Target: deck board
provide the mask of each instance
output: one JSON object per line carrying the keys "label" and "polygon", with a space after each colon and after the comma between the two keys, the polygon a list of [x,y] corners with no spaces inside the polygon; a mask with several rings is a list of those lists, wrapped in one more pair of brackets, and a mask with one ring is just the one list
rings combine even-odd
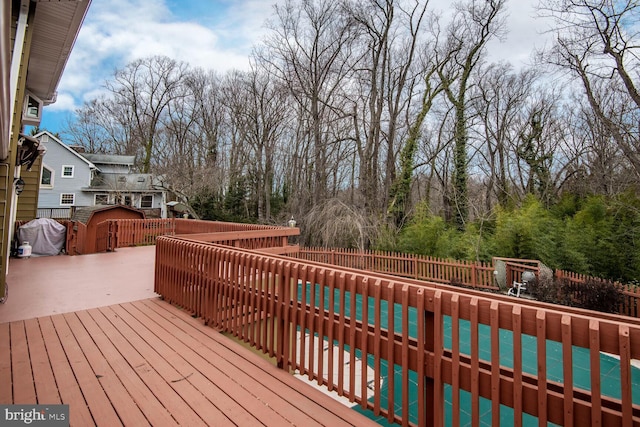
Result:
{"label": "deck board", "polygon": [[122,425],[110,401],[99,382],[96,374],[92,369],[76,340],[71,329],[67,323],[63,315],[56,315],[51,317],[55,328],[61,339],[61,343],[69,361],[71,362],[71,368],[94,419],[98,425],[109,426],[113,426]]}
{"label": "deck board", "polygon": [[159,400],[161,404],[165,407],[178,424],[185,425],[203,425],[204,423],[190,407],[180,397],[175,391],[158,373],[153,367],[127,340],[110,321],[100,309],[92,309],[88,311],[103,331],[110,339],[129,365],[133,368],[134,374],[139,377]]}
{"label": "deck board", "polygon": [[[256,391],[263,388],[259,378],[247,378],[246,369],[240,368],[203,344],[207,339],[206,335],[198,335],[196,330],[190,327],[187,322],[170,329],[175,337],[176,346],[181,347],[191,355],[191,360],[195,361],[194,365],[202,372],[208,373],[210,381],[215,381],[220,384],[220,388],[234,406],[240,406],[239,402],[255,401],[251,405],[251,415],[266,425],[282,425],[291,422],[287,420],[293,417],[302,422],[297,425],[304,425],[313,424],[313,419],[301,413],[292,405],[287,407],[286,418],[280,413],[265,405],[266,400],[262,400],[256,395]],[[159,313],[153,310],[153,305],[144,307],[139,303],[135,308],[146,314],[155,323],[166,328],[173,324]],[[234,422],[240,425],[244,425],[243,419],[238,418],[239,414],[234,411]],[[176,317],[165,310],[165,315]],[[130,304],[124,307],[133,308]],[[246,380],[246,386],[241,385]],[[259,384],[254,384],[257,380]],[[256,422],[250,420],[252,424]]]}
{"label": "deck board", "polygon": [[60,397],[51,366],[46,351],[43,337],[37,319],[32,319],[25,322],[25,328],[29,345],[29,351],[31,359],[31,366],[33,373],[33,379],[36,391],[36,397],[38,402],[46,402],[50,404],[57,404],[61,403]]}
{"label": "deck board", "polygon": [[[169,323],[164,323],[160,316],[154,316],[155,313],[144,312],[133,305],[128,304],[119,307],[119,315],[125,320],[142,322],[148,325],[149,332],[154,335],[146,339],[160,352],[164,354],[174,353],[176,357],[172,357],[173,366],[179,369],[185,380],[191,382],[198,390],[209,390],[207,397],[229,420],[233,425],[250,426],[262,426],[259,415],[255,413],[258,408],[252,407],[254,415],[226,394],[230,385],[226,382],[222,384],[219,377],[212,380],[206,376],[207,372],[220,372],[211,368],[209,362],[195,353],[190,346],[178,344],[175,334],[176,329]],[[194,345],[201,345],[199,342]]]}
{"label": "deck board", "polygon": [[[119,352],[115,345],[101,329],[92,316],[86,311],[76,313],[78,318],[82,321],[83,325],[101,351],[105,361],[108,361],[108,366],[117,378],[113,379],[120,382],[132,400],[145,416],[148,421],[151,425],[171,425],[177,423],[171,415],[158,399]],[[105,370],[101,370],[96,373],[102,375],[108,375],[109,371]]]}
{"label": "deck board", "polygon": [[78,317],[73,313],[63,315],[66,321],[74,332],[75,337],[96,377],[117,413],[119,418],[124,425],[140,426],[149,425],[149,423],[140,409],[136,404],[133,398],[127,391],[116,375],[90,335]]}
{"label": "deck board", "polygon": [[[95,424],[83,395],[76,380],[60,340],[62,337],[58,336],[51,318],[49,317],[38,318],[41,328],[43,337],[48,337],[45,341],[45,346],[52,368],[62,403],[69,404],[69,410],[70,424],[79,426],[84,425],[91,425]],[[37,402],[42,404],[46,404],[50,402]]]}
{"label": "deck board", "polygon": [[11,363],[13,375],[13,386],[14,402],[18,404],[32,402],[36,401],[36,397],[31,367],[30,362],[28,345],[24,326],[24,322],[12,322],[11,325]]}
{"label": "deck board", "polygon": [[70,405],[70,423],[74,426],[103,425],[185,425],[189,426],[206,425],[274,426],[295,425],[376,425],[372,421],[298,380],[273,364],[180,310],[156,298],[0,324],[0,403],[37,403],[44,404],[65,403]]}
{"label": "deck board", "polygon": [[[271,408],[281,414],[286,414],[286,418],[291,422],[297,425],[305,425],[296,415],[300,413],[304,414],[304,420],[322,420],[323,425],[369,425],[378,425],[367,418],[356,412],[338,403],[328,396],[303,383],[285,371],[276,368],[266,360],[252,353],[210,328],[185,328],[181,329],[187,333],[193,333],[195,338],[209,345],[212,352],[218,359],[217,366],[222,367],[223,372],[227,372],[241,384],[247,384],[258,398],[267,401],[274,394],[281,393],[288,398],[278,400],[270,403]],[[182,321],[179,325],[185,325],[187,317],[177,308],[170,305],[165,306],[158,299],[138,301],[137,306],[146,305],[164,313],[165,316],[173,316]],[[247,358],[242,364],[237,361]]]}
{"label": "deck board", "polygon": [[11,356],[10,337],[10,323],[4,323],[0,325],[0,402],[13,402],[12,383]]}
{"label": "deck board", "polygon": [[[230,425],[225,423],[226,417],[205,399],[201,392],[194,387],[186,378],[191,373],[179,372],[174,367],[171,358],[167,360],[167,355],[159,354],[155,348],[144,340],[138,333],[124,321],[118,311],[118,306],[99,309],[130,344],[134,348],[138,351],[141,357],[145,359],[145,368],[153,369],[158,375],[182,400],[185,405],[184,413],[186,425],[206,425],[206,421],[215,419],[222,425]],[[145,330],[141,328],[141,334]]]}

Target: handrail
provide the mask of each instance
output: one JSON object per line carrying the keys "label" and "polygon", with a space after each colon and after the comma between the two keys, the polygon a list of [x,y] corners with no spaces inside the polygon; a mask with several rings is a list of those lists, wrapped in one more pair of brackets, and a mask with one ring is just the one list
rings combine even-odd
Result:
{"label": "handrail", "polygon": [[[417,286],[402,278],[386,278],[362,271],[350,270],[228,247],[166,236],[157,238],[155,290],[168,301],[182,306],[214,327],[233,335],[275,358],[283,369],[296,370],[363,407],[385,416],[388,421],[413,425],[442,425],[445,417],[461,423],[461,392],[469,396],[470,421],[479,423],[481,401],[489,398],[492,420],[505,416],[504,407],[512,408],[514,424],[520,424],[524,413],[537,417],[541,423],[592,425],[598,421],[605,425],[640,423],[640,408],[632,381],[631,359],[640,359],[640,326],[589,312],[578,313],[522,304],[520,300],[493,297],[489,294],[475,295],[443,288]],[[600,380],[614,371],[618,373],[618,390],[614,392]],[[586,382],[575,373],[574,360],[576,356],[590,372]],[[367,367],[374,371],[373,379],[383,377],[385,381],[369,383],[365,374],[357,381],[356,373],[367,372]],[[451,391],[452,405],[445,405],[445,388]]]}

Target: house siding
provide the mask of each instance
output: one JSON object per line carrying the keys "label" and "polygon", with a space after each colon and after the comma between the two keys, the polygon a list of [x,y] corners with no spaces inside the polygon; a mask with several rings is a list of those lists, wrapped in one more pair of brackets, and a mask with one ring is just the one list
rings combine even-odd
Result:
{"label": "house siding", "polygon": [[25,183],[25,189],[18,197],[17,211],[16,218],[19,221],[28,221],[36,218],[37,214],[38,198],[39,194],[38,189],[38,185],[40,178],[40,173],[42,161],[41,157],[37,158],[30,171],[23,167],[21,169],[21,177]]}
{"label": "house siding", "polygon": [[[0,170],[0,225],[1,229],[0,250],[1,255],[0,262],[0,298],[5,295],[6,283],[6,274],[8,266],[13,228],[15,218],[12,217],[14,194],[13,178],[17,172],[15,167],[16,161],[17,144],[22,125],[21,120],[26,82],[26,73],[32,36],[32,25],[34,17],[34,10],[30,7],[23,49],[18,74],[18,80],[13,117],[13,123],[8,156],[2,163]],[[18,14],[17,9],[12,8],[11,51],[12,56],[15,48],[15,37],[17,26]]]}
{"label": "house siding", "polygon": [[[38,204],[38,208],[45,208],[49,209],[54,208],[69,207],[69,205],[61,205],[60,200],[62,194],[75,194],[75,202],[73,206],[81,207],[84,206],[92,206],[95,202],[92,194],[82,192],[81,188],[89,186],[91,182],[92,172],[88,163],[78,155],[51,139],[46,133],[39,136],[39,139],[46,148],[46,152],[42,161],[42,164],[52,171],[52,188],[40,187]],[[73,166],[73,178],[63,177],[62,174],[63,166]]]}

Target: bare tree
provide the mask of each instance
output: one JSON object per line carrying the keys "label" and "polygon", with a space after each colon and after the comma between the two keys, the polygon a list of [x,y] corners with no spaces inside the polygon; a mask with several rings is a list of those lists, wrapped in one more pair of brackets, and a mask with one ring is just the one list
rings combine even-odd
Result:
{"label": "bare tree", "polygon": [[[349,11],[357,25],[359,37],[356,47],[358,61],[355,67],[353,92],[350,96],[352,107],[354,134],[359,166],[359,186],[365,211],[377,215],[390,203],[397,207],[399,203],[388,201],[399,196],[399,188],[395,181],[398,154],[407,134],[407,128],[417,115],[422,117],[416,125],[418,130],[426,112],[422,114],[421,107],[410,109],[427,62],[420,63],[415,60],[424,49],[420,37],[421,30],[426,21],[428,1],[369,0],[362,2],[349,2]],[[412,158],[414,153],[407,153],[406,158]]]}
{"label": "bare tree", "polygon": [[468,215],[467,167],[468,161],[467,145],[468,141],[468,124],[467,120],[469,87],[471,81],[472,73],[483,57],[486,45],[494,36],[499,36],[503,26],[502,13],[506,0],[470,0],[465,3],[456,5],[456,14],[447,29],[445,41],[438,49],[440,60],[444,64],[438,71],[448,101],[453,105],[455,113],[454,143],[453,160],[454,167],[452,179],[454,192],[453,197],[455,204],[455,220],[459,228],[464,228]]}
{"label": "bare tree", "polygon": [[127,109],[130,122],[126,124],[131,130],[131,142],[135,146],[140,169],[144,173],[150,173],[155,143],[169,104],[178,98],[185,96],[182,85],[186,76],[187,65],[162,56],[155,56],[134,61],[121,70],[117,70],[113,80],[107,81],[106,87],[110,91],[114,103]]}
{"label": "bare tree", "polygon": [[[640,140],[636,131],[636,125],[639,117],[640,103],[637,73],[629,72],[640,65],[638,54],[640,47],[638,43],[637,23],[640,17],[640,2],[633,0],[618,1],[614,0],[546,0],[540,10],[542,14],[553,17],[556,21],[557,42],[554,48],[547,57],[548,61],[567,69],[576,77],[583,86],[587,100],[594,115],[600,120],[633,168],[637,177],[640,177]],[[615,103],[611,103],[611,90],[615,93]]]}
{"label": "bare tree", "polygon": [[504,207],[508,204],[510,196],[510,182],[509,178],[510,158],[509,148],[517,140],[518,124],[522,122],[520,118],[527,103],[535,89],[539,76],[538,72],[531,69],[526,69],[520,72],[516,73],[509,64],[492,64],[483,69],[478,80],[478,96],[474,101],[474,105],[480,120],[479,129],[480,137],[484,142],[483,147],[479,148],[478,153],[482,156],[484,164],[480,165],[487,177],[485,199],[485,209],[490,210],[494,204],[494,200]]}
{"label": "bare tree", "polygon": [[274,194],[274,178],[277,147],[287,124],[288,104],[289,100],[288,91],[269,74],[263,71],[253,70],[246,75],[242,88],[243,94],[242,98],[244,106],[239,119],[245,128],[245,137],[252,150],[251,155],[253,161],[249,166],[256,190],[258,217],[259,221],[271,221],[271,199]]}
{"label": "bare tree", "polygon": [[312,1],[304,0],[297,2],[289,0],[284,5],[275,7],[275,20],[268,25],[272,31],[264,43],[269,50],[255,52],[260,60],[268,65],[268,69],[288,88],[298,106],[297,111],[305,115],[299,118],[301,127],[297,143],[309,146],[302,155],[308,156],[309,162],[306,166],[311,173],[307,181],[312,205],[327,198],[329,173],[329,149],[336,141],[328,138],[332,135],[328,130],[333,122],[340,119],[341,113],[335,110],[336,96],[346,82],[349,63],[350,45],[354,37],[353,27],[348,17],[343,12],[341,1],[329,0]]}
{"label": "bare tree", "polygon": [[64,134],[69,136],[71,142],[76,145],[84,146],[88,152],[99,153],[127,154],[127,143],[130,139],[131,129],[127,126],[128,120],[128,110],[105,96],[97,98],[87,102],[75,111],[75,120],[67,124]]}

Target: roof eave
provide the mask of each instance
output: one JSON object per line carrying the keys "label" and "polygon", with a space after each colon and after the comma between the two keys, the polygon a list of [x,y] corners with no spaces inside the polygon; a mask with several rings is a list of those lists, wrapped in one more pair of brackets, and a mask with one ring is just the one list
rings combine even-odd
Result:
{"label": "roof eave", "polygon": [[91,0],[62,0],[58,1],[38,0],[33,21],[33,29],[26,86],[29,91],[42,100],[45,105],[55,102],[57,94],[57,88],[75,42],[91,2]]}

